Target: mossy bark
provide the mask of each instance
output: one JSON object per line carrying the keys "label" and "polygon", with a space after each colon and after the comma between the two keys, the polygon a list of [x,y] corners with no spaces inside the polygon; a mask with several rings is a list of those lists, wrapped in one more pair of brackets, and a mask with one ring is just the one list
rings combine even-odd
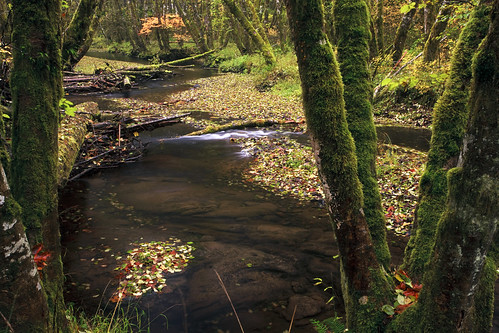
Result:
{"label": "mossy bark", "polygon": [[94,31],[92,27],[99,18],[98,12],[97,12],[103,1],[104,0],[82,0],[79,4],[69,26],[64,34],[64,40],[62,50],[62,62],[64,67],[70,70],[76,65],[83,55],[80,51],[81,48],[88,44],[92,40]]}
{"label": "mossy bark", "polygon": [[[1,250],[0,261],[0,312],[8,321],[15,332],[45,332],[49,326],[49,317],[46,297],[41,287],[41,282],[21,220],[21,211],[20,207],[10,194],[10,190],[2,164],[0,163],[0,243]],[[0,319],[0,332],[10,332],[5,321]]]}
{"label": "mossy bark", "polygon": [[473,62],[473,79],[470,98],[470,120],[458,166],[448,172],[448,197],[445,210],[439,223],[435,244],[428,267],[423,279],[423,287],[418,303],[413,311],[416,315],[411,319],[404,313],[396,319],[397,323],[410,322],[414,325],[409,332],[464,332],[483,331],[490,327],[490,322],[485,324],[477,321],[490,320],[491,285],[496,275],[490,271],[496,264],[493,255],[484,269],[489,249],[493,244],[498,222],[499,200],[499,122],[497,106],[499,102],[499,1],[495,0],[493,7],[491,23],[488,34],[480,45]]}
{"label": "mossy bark", "polygon": [[45,249],[52,254],[43,272],[43,288],[47,295],[50,315],[50,331],[58,331],[64,328],[65,323],[63,294],[62,290],[63,274],[60,253],[60,237],[57,213],[57,168],[58,146],[59,101],[62,95],[61,54],[61,33],[60,28],[61,2],[57,0],[13,0],[13,42],[13,67],[11,77],[11,84],[13,112],[12,158],[12,193],[22,208],[22,219],[27,229],[28,238],[31,244],[42,243]]}
{"label": "mossy bark", "polygon": [[4,118],[3,116],[5,108],[0,106],[0,164],[4,165],[4,169],[6,172],[8,180],[10,177],[10,166],[11,160],[10,155],[8,149],[7,137],[6,135]]}
{"label": "mossy bark", "polygon": [[364,204],[363,208],[378,260],[387,270],[389,267],[390,255],[386,239],[386,231],[385,220],[381,202],[381,198],[376,178],[375,160],[377,148],[377,137],[372,112],[371,98],[373,89],[368,68],[370,31],[370,17],[367,3],[362,0],[335,0],[334,16],[335,29],[337,38],[338,56],[344,89],[344,97],[348,127],[354,139],[357,162],[358,177],[361,183],[364,196]]}
{"label": "mossy bark", "polygon": [[263,38],[260,32],[258,32],[255,28],[253,24],[244,14],[234,0],[223,0],[224,3],[235,18],[242,26],[251,39],[258,49],[262,54],[267,64],[273,64],[277,61],[271,47],[270,43]]}
{"label": "mossy bark", "polygon": [[437,102],[434,109],[432,135],[426,168],[420,182],[420,190],[413,235],[411,237],[406,250],[404,266],[412,278],[420,281],[422,277],[433,246],[437,223],[444,209],[447,192],[447,171],[456,165],[464,134],[469,112],[467,106],[469,95],[469,89],[472,75],[471,70],[471,59],[479,44],[487,32],[490,7],[482,3],[474,10],[469,21],[463,30],[456,46],[451,62],[451,66],[444,93]]}
{"label": "mossy bark", "polygon": [[454,7],[453,5],[446,1],[444,1],[440,9],[437,17],[432,27],[428,37],[425,43],[423,54],[423,62],[430,62],[435,60],[438,58],[440,41],[442,37],[441,35],[445,30],[451,14],[452,14]]}
{"label": "mossy bark", "polygon": [[357,171],[357,162],[354,143],[347,124],[343,96],[343,86],[338,66],[331,46],[324,31],[323,9],[321,0],[287,0],[288,16],[296,51],[303,93],[303,103],[307,122],[329,212],[340,251],[343,298],[345,303],[347,327],[353,332],[376,332],[381,325],[384,315],[380,309],[382,305],[389,302],[392,294],[382,269],[377,260],[363,209],[363,194]]}
{"label": "mossy bark", "polygon": [[100,113],[96,102],[87,102],[86,103],[78,104],[76,107],[78,113],[71,117],[68,116],[63,119],[61,123],[59,135],[58,166],[58,174],[57,183],[60,188],[64,187],[67,181],[79,153],[82,144],[88,131],[87,126],[91,121],[93,115],[96,116]]}

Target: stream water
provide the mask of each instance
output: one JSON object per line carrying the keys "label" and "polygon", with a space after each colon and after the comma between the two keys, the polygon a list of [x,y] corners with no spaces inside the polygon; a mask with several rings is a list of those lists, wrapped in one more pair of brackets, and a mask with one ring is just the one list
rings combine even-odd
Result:
{"label": "stream water", "polygon": [[[61,193],[60,200],[63,222],[64,267],[67,280],[67,299],[91,314],[99,308],[110,314],[115,306],[107,301],[115,291],[118,283],[115,269],[119,263],[116,258],[132,248],[131,243],[168,240],[171,236],[195,244],[194,259],[184,272],[167,275],[167,293],[147,294],[138,299],[125,301],[121,306],[124,311],[145,313],[140,322],[150,324],[151,332],[236,332],[241,331],[224,290],[225,287],[246,332],[282,332],[287,329],[296,303],[293,332],[313,332],[309,318],[323,319],[341,311],[341,298],[337,297],[329,304],[325,304],[331,297],[340,295],[338,259],[333,259],[338,252],[325,210],[316,203],[301,203],[292,199],[284,199],[242,182],[240,174],[250,160],[230,138],[240,136],[283,135],[274,132],[260,131],[234,131],[194,137],[177,137],[192,130],[186,125],[179,124],[140,135],[148,143],[146,155],[138,162],[118,168],[106,170],[70,183]],[[165,100],[171,92],[189,87],[188,80],[214,74],[207,70],[186,69],[172,81],[150,82],[146,89],[134,90],[127,96],[156,102]],[[404,240],[390,236],[396,264],[403,254]],[[91,99],[105,103],[105,98],[121,96],[115,94],[106,96],[70,97],[75,102]],[[322,278],[325,284],[316,286],[314,278]],[[223,287],[216,276],[218,272],[223,282]]]}

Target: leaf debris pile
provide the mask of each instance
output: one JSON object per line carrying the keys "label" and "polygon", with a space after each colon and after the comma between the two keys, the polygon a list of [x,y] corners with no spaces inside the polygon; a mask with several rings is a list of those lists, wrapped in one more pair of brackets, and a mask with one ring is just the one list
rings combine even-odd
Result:
{"label": "leaf debris pile", "polygon": [[243,176],[247,182],[259,184],[264,188],[280,196],[291,196],[299,200],[314,201],[322,201],[323,195],[322,189],[315,164],[311,147],[302,145],[296,141],[287,137],[275,138],[267,138],[254,138],[234,139],[234,141],[240,144],[245,152],[250,155],[255,157],[249,168]]}
{"label": "leaf debris pile", "polygon": [[[241,145],[248,154],[254,157],[243,177],[249,183],[258,185],[279,196],[291,196],[299,200],[323,202],[324,198],[311,148],[287,137],[279,138],[245,138],[233,139],[233,141]],[[389,145],[380,145],[379,154],[376,160],[378,171],[378,179],[387,228],[400,235],[408,235],[413,221],[414,212],[417,202],[419,181],[427,154],[410,149]]]}
{"label": "leaf debris pile", "polygon": [[[255,121],[264,119],[282,123],[291,121],[301,124],[304,113],[300,99],[293,98],[286,98],[267,92],[261,93],[254,87],[254,83],[252,77],[248,75],[228,74],[224,75],[201,79],[194,81],[195,88],[175,94],[171,97],[171,103],[180,109],[194,109],[212,113],[212,121],[218,123],[242,121]],[[208,126],[209,122],[203,125]]]}
{"label": "leaf debris pile", "polygon": [[[193,259],[192,253],[195,249],[190,241],[186,244],[182,244],[181,240],[176,238],[170,238],[169,241],[154,241],[146,243],[132,244],[136,247],[131,250],[127,251],[127,256],[116,270],[119,272],[118,276],[121,280],[118,289],[111,298],[111,302],[117,302],[126,297],[139,297],[150,291],[160,293],[166,286],[165,274],[181,272],[187,266],[190,259]],[[117,257],[116,260],[122,260],[122,257]]]}

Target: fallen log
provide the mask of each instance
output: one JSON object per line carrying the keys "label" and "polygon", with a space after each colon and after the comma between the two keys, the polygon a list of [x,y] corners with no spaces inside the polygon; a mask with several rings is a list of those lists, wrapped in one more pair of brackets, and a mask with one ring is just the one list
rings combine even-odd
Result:
{"label": "fallen log", "polygon": [[96,102],[88,102],[76,105],[76,109],[75,116],[65,116],[61,123],[59,132],[58,171],[58,183],[59,187],[63,187],[66,183],[68,179],[74,164],[79,154],[80,149],[85,139],[88,124],[92,121],[92,118],[98,116],[99,110]]}
{"label": "fallen log", "polygon": [[171,66],[179,64],[184,62],[201,58],[215,52],[217,50],[215,49],[203,53],[188,57],[167,62],[159,64],[150,65],[146,65],[142,66],[126,68],[122,70],[117,71],[117,73],[130,72],[156,71],[164,69]]}
{"label": "fallen log", "polygon": [[133,132],[143,130],[147,130],[152,129],[163,126],[167,124],[172,124],[177,123],[181,120],[179,119],[186,117],[190,115],[190,113],[179,115],[169,117],[165,117],[158,119],[153,120],[126,127],[124,130],[126,132]]}

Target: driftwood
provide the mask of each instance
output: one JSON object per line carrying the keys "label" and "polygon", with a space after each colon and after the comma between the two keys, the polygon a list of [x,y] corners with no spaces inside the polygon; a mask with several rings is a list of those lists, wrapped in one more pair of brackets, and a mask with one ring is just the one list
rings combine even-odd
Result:
{"label": "driftwood", "polygon": [[181,118],[188,116],[190,114],[184,114],[168,117],[151,117],[144,119],[122,118],[115,121],[106,121],[89,125],[89,129],[94,135],[85,141],[81,150],[82,152],[75,164],[70,176],[69,181],[73,180],[95,170],[115,167],[125,163],[133,162],[140,158],[145,147],[141,143],[140,139],[136,137],[136,133],[141,131],[150,130],[155,128],[170,125],[179,122]]}
{"label": "driftwood", "polygon": [[100,91],[105,92],[109,92],[119,90],[123,87],[123,75],[114,73],[102,73],[94,75],[78,75],[64,76],[63,81],[65,92],[70,93],[95,92]]}

